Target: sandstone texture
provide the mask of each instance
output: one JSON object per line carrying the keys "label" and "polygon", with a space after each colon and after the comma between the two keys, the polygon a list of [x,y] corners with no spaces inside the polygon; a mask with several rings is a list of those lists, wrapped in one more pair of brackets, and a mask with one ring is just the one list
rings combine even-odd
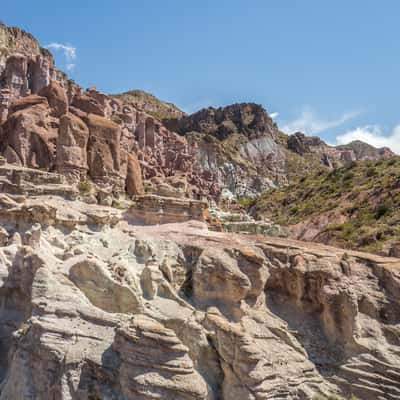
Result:
{"label": "sandstone texture", "polygon": [[1,318],[0,399],[61,399],[221,399],[225,400],[347,398],[355,396],[360,399],[398,399],[400,387],[400,260],[280,238],[209,231],[205,223],[192,218],[159,225],[135,223],[131,211],[85,203],[67,196],[62,190],[62,180],[55,182],[57,175],[4,164],[2,168],[5,183],[7,171],[18,171],[19,176],[29,176],[36,188],[45,187],[53,192],[36,192],[20,177],[13,186],[4,185],[0,198],[0,274]]}

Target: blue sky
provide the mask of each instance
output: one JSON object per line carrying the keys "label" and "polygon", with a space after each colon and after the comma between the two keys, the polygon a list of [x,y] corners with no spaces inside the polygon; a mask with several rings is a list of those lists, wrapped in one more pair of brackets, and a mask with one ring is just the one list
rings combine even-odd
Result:
{"label": "blue sky", "polygon": [[338,0],[334,1],[308,0],[247,0],[116,0],[112,1],[88,0],[57,2],[46,0],[13,0],[2,5],[0,17],[6,24],[19,26],[34,34],[44,46],[52,44],[57,63],[62,69],[69,69],[69,74],[84,87],[94,86],[106,92],[119,92],[134,88],[141,88],[176,104],[188,112],[210,105],[218,106],[243,101],[253,101],[263,104],[269,112],[274,114],[278,124],[289,132],[299,129],[322,137],[330,143],[341,142],[359,138],[377,145],[389,145],[400,152],[400,22],[400,2],[395,0]]}

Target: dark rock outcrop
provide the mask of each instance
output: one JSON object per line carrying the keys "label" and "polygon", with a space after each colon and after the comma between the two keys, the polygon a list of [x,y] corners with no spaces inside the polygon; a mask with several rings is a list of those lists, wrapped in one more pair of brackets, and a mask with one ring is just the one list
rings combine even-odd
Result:
{"label": "dark rock outcrop", "polygon": [[277,126],[268,115],[262,106],[254,103],[240,103],[218,108],[210,107],[199,111],[189,116],[185,116],[178,120],[164,120],[165,125],[177,131],[178,133],[183,134],[190,132],[198,132],[210,134],[221,140],[225,139],[234,133],[240,133],[251,139],[257,137],[267,136],[276,139],[278,131]]}
{"label": "dark rock outcrop", "polygon": [[368,160],[385,159],[392,157],[395,155],[390,149],[386,148],[379,149],[361,141],[355,141],[345,145],[335,146],[331,146],[327,144],[318,137],[312,136],[307,136],[303,133],[297,132],[287,137],[287,143],[288,149],[300,155],[310,154],[314,154],[320,157],[322,162],[328,167],[339,166],[354,161]]}

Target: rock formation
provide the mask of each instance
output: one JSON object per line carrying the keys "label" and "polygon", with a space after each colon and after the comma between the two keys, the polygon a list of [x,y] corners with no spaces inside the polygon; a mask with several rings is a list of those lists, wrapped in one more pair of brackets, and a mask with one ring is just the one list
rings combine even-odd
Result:
{"label": "rock formation", "polygon": [[[131,400],[257,400],[268,399],[307,400],[357,397],[364,400],[392,400],[400,398],[400,260],[267,235],[284,236],[286,232],[268,220],[256,221],[241,213],[218,211],[215,203],[253,196],[264,189],[287,182],[292,167],[304,162],[317,147],[318,166],[326,149],[323,142],[298,135],[287,140],[261,106],[248,102],[218,109],[209,108],[188,117],[173,106],[136,91],[113,97],[91,88],[84,91],[55,67],[50,52],[41,48],[33,37],[19,29],[0,26],[0,182],[0,400]],[[387,149],[375,153],[354,143],[350,149],[334,150],[354,157],[387,157]],[[399,255],[395,242],[390,254]],[[210,210],[206,198],[214,205]]]}
{"label": "rock formation", "polygon": [[285,155],[282,146],[279,142],[279,132],[277,126],[269,116],[262,106],[252,103],[242,103],[216,109],[211,107],[199,111],[189,116],[185,116],[180,119],[163,120],[166,126],[186,136],[198,146],[197,157],[199,169],[204,177],[210,177],[218,186],[222,197],[229,200],[238,197],[251,197],[266,189],[285,182]]}
{"label": "rock formation", "polygon": [[155,399],[208,400],[349,398],[353,395],[365,400],[399,398],[400,332],[398,324],[400,316],[400,264],[398,259],[381,257],[280,238],[209,231],[203,222],[191,219],[181,222],[182,211],[161,225],[138,225],[132,217],[131,211],[81,202],[68,195],[61,178],[47,172],[4,164],[0,169],[2,192],[0,199],[0,275],[1,319],[0,400],[95,399]]}
{"label": "rock formation", "polygon": [[[171,103],[164,102],[142,91],[132,91],[117,95],[107,95],[91,87],[85,91],[55,67],[50,51],[41,48],[33,36],[19,29],[0,25],[0,138],[0,152],[9,162],[24,166],[58,171],[67,175],[71,182],[90,180],[111,193],[143,194],[145,187],[154,194],[231,202],[243,198],[254,197],[266,189],[284,184],[291,180],[291,170],[298,171],[300,165],[309,165],[305,155],[310,153],[331,168],[335,163],[367,158],[384,158],[392,155],[388,149],[376,149],[357,143],[344,147],[331,148],[317,138],[308,138],[301,134],[292,135],[285,141],[282,134],[262,106],[252,103],[237,104],[217,109],[210,107],[188,116]],[[292,159],[297,153],[302,156],[294,164]]]}
{"label": "rock formation", "polygon": [[346,145],[334,146],[330,146],[328,145],[318,137],[313,137],[307,136],[301,132],[297,132],[287,138],[287,145],[289,149],[300,155],[311,153],[319,156],[324,164],[329,167],[347,164],[353,161],[367,160],[386,159],[394,156],[395,154],[389,149],[385,147],[379,149],[360,141],[355,141]]}

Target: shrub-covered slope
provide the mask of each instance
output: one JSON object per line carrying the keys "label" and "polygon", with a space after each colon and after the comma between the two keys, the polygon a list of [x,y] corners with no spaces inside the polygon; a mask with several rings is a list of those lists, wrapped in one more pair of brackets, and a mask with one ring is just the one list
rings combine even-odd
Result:
{"label": "shrub-covered slope", "polygon": [[367,161],[352,163],[348,166],[328,171],[320,170],[310,175],[306,175],[295,183],[280,189],[271,190],[264,193],[252,206],[252,212],[259,216],[266,216],[283,225],[288,226],[293,236],[298,238],[332,244],[347,248],[389,253],[395,251],[395,244],[400,238],[400,157],[394,157],[387,160]]}

